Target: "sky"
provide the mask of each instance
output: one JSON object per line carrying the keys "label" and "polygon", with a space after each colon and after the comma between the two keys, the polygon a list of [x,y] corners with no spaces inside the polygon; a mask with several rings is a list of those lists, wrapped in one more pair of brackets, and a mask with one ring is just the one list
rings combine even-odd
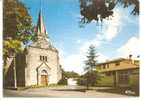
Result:
{"label": "sky", "polygon": [[[130,14],[132,7],[124,8],[123,9],[120,5],[115,8],[114,7],[114,12],[113,17],[112,17],[108,20],[104,20],[102,24],[102,26],[98,24],[94,21],[88,24],[87,24],[82,28],[79,23],[81,17],[80,12],[79,4],[79,0],[42,0],[42,13],[46,29],[48,33],[50,40],[52,43],[58,50],[59,51],[60,63],[64,69],[64,70],[69,71],[73,71],[77,72],[81,74],[85,71],[83,71],[85,64],[84,66],[84,62],[86,59],[87,51],[90,45],[92,44],[96,47],[96,51],[98,56],[97,60],[99,61],[97,62],[103,62],[106,60],[113,59],[121,57],[126,58],[131,54],[132,54],[134,59],[135,58],[139,55],[140,46],[139,43],[140,43],[139,36],[139,18],[138,16],[134,16]],[[40,0],[21,0],[25,5],[28,9],[29,13],[32,17],[33,24],[36,25],[37,23],[38,14],[40,9]]]}

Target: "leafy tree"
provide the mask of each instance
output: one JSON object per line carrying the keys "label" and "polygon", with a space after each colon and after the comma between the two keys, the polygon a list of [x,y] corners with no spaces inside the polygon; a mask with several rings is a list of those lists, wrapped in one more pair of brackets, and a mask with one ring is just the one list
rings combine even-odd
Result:
{"label": "leafy tree", "polygon": [[28,12],[27,8],[25,7],[23,3],[18,0],[4,0],[3,15],[3,48],[4,46],[3,51],[4,62],[6,62],[7,57],[9,57],[9,56],[14,54],[12,53],[17,53],[21,51],[22,49],[22,45],[26,45],[29,41],[33,39],[34,36],[33,31],[32,19]]}
{"label": "leafy tree", "polygon": [[131,14],[135,15],[139,15],[139,0],[80,0],[80,12],[83,17],[80,22],[80,23],[85,24],[85,23],[89,23],[93,20],[97,21],[98,23],[99,19],[102,23],[103,19],[104,19],[113,15],[114,11],[113,13],[113,10],[117,4],[119,4],[125,8],[130,6],[133,5],[134,7],[131,12]]}
{"label": "leafy tree", "polygon": [[60,85],[67,85],[67,78],[65,72],[63,68],[61,68],[62,70],[62,79],[57,83]]}
{"label": "leafy tree", "polygon": [[69,78],[78,78],[79,76],[79,74],[73,71],[66,71],[65,74],[66,77]]}

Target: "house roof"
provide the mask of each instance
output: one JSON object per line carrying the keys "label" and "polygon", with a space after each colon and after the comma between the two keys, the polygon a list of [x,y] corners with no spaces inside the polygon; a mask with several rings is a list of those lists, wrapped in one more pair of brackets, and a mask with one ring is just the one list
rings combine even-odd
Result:
{"label": "house roof", "polygon": [[102,72],[106,72],[110,71],[123,70],[132,69],[139,68],[139,60],[130,59],[124,58],[119,58],[115,59],[103,62],[104,63],[99,63],[95,66],[100,67],[99,65],[101,65],[113,63],[123,61],[125,61],[125,64],[121,64],[117,66],[119,67],[115,66],[110,67],[106,68],[103,68],[98,71]]}
{"label": "house roof", "polygon": [[[115,58],[117,59],[108,60],[104,62],[98,63],[97,64],[97,65],[101,65],[105,64],[112,63],[120,61],[128,60],[130,59],[124,58]],[[132,60],[136,61],[140,61],[138,60],[136,60],[132,59]]]}
{"label": "house roof", "polygon": [[115,58],[117,59],[108,60],[104,62],[98,63],[96,64],[99,65],[106,64],[116,62],[126,60],[125,58]]}

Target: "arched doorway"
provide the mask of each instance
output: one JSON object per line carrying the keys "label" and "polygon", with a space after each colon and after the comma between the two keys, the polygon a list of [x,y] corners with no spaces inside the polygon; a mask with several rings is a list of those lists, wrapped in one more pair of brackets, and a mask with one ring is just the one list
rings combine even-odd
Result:
{"label": "arched doorway", "polygon": [[42,70],[41,72],[41,76],[40,81],[41,85],[45,86],[48,85],[48,75],[46,70]]}

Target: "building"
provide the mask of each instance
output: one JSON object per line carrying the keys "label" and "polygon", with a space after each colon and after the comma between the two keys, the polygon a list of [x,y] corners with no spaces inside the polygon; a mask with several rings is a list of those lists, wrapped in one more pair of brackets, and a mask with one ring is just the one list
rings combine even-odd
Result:
{"label": "building", "polygon": [[134,60],[130,58],[128,59],[123,58],[120,58],[112,60],[97,64],[96,66],[96,70],[100,72],[102,75],[101,80],[98,81],[98,85],[105,86],[126,86],[139,85],[139,60]]}
{"label": "building", "polygon": [[[36,35],[35,39],[32,44],[25,48],[23,53],[17,54],[15,61],[16,65],[15,70],[13,69],[14,63],[14,61],[13,61],[8,69],[5,80],[4,84],[7,86],[12,86],[15,84],[18,86],[26,86],[39,85],[43,85],[43,86],[51,84],[57,84],[60,79],[61,79],[62,75],[62,74],[59,62],[58,50],[50,43],[47,31],[44,24],[42,15],[40,10],[36,29]],[[16,73],[15,75],[14,77],[14,73]]]}

